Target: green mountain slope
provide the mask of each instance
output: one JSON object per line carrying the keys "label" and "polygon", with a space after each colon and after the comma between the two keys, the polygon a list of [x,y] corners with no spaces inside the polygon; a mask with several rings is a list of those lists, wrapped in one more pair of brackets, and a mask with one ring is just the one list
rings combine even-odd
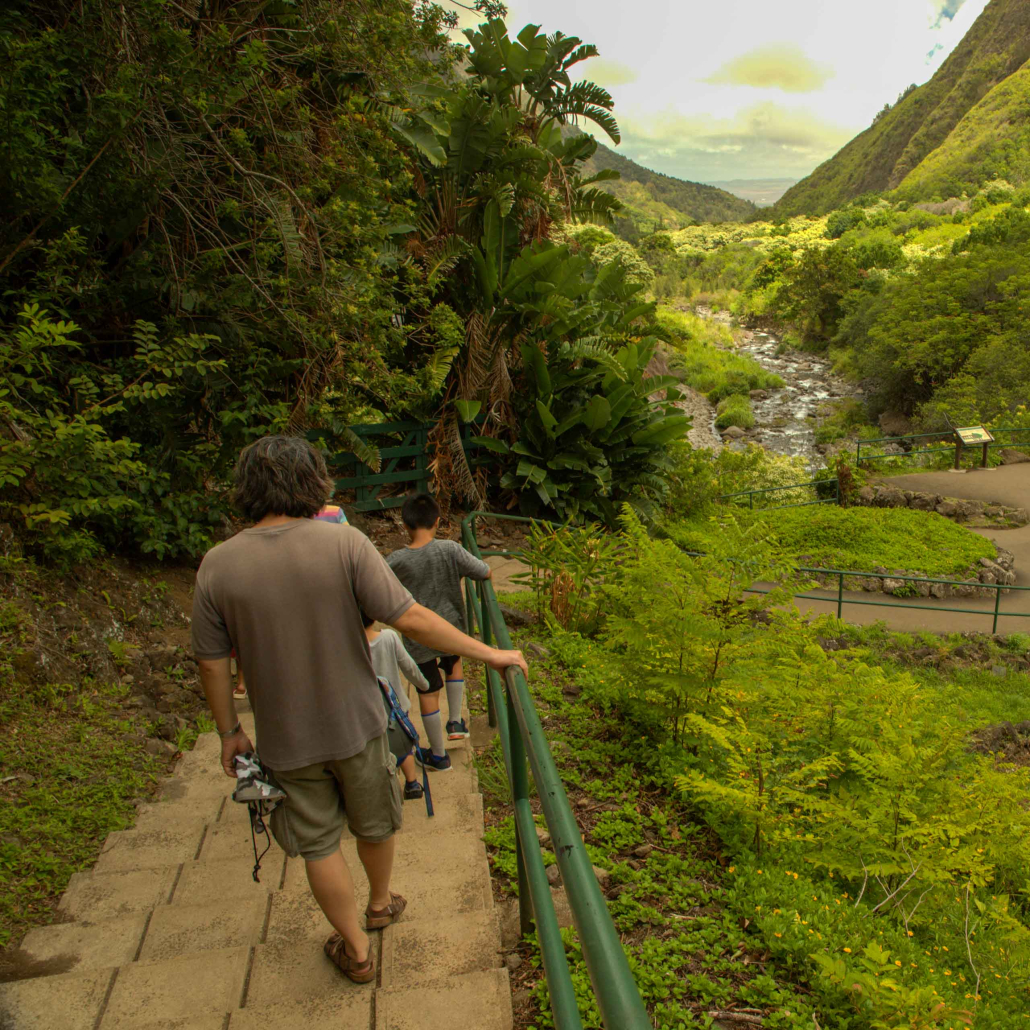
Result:
{"label": "green mountain slope", "polygon": [[[807,178],[787,192],[775,207],[778,214],[823,214],[865,193],[897,189],[936,150],[949,142],[952,133],[996,87],[1020,70],[1030,57],[1030,4],[1025,0],[991,0],[964,39],[929,82],[913,91]],[[964,127],[965,138],[976,141],[982,156],[972,159],[958,143],[949,150],[946,164],[937,164],[932,181],[959,183],[960,170],[971,176],[984,164],[983,140],[973,126]],[[1012,115],[1025,121],[1027,101],[1025,90]],[[926,183],[917,175],[907,193]],[[973,119],[978,126],[987,120],[983,111]],[[1007,115],[1001,114],[996,120],[1003,123]],[[960,180],[977,186],[972,179]]]}
{"label": "green mountain slope", "polygon": [[679,229],[696,222],[744,221],[754,215],[757,209],[755,205],[718,188],[680,179],[650,170],[600,144],[596,153],[586,164],[586,174],[592,175],[603,169],[614,169],[620,173],[622,179],[603,182],[599,186],[620,199],[627,209],[623,213],[640,232],[650,232],[657,221],[670,229]]}
{"label": "green mountain slope", "polygon": [[897,191],[900,198],[917,200],[935,196],[947,197],[957,195],[970,186],[999,178],[1018,184],[1030,181],[1030,61],[993,89],[967,113],[943,143],[910,172],[901,183]]}

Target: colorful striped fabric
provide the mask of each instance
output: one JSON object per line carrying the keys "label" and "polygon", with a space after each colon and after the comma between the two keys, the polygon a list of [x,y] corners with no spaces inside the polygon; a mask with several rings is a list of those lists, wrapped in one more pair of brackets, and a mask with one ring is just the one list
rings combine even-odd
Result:
{"label": "colorful striped fabric", "polygon": [[320,512],[313,517],[316,520],[347,524],[348,521],[344,511],[341,507],[333,505],[326,505]]}

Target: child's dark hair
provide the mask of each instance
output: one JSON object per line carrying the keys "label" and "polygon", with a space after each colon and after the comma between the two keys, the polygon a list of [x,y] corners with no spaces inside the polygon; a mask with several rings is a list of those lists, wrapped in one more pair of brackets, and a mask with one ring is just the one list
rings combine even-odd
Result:
{"label": "child's dark hair", "polygon": [[408,496],[402,508],[402,518],[405,525],[409,530],[422,529],[431,529],[440,517],[441,511],[439,504],[434,497],[426,493],[419,493]]}
{"label": "child's dark hair", "polygon": [[359,608],[359,612],[363,627],[367,629],[374,624],[375,620],[366,614],[364,610]]}

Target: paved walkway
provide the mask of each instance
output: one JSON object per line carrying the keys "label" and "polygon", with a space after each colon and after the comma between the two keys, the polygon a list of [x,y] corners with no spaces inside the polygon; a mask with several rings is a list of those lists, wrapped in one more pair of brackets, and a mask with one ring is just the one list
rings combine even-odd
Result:
{"label": "paved walkway", "polygon": [[[379,979],[375,985],[355,986],[324,956],[321,945],[332,930],[309,894],[302,860],[288,860],[274,843],[262,864],[260,885],[251,879],[252,849],[247,809],[228,798],[232,783],[218,769],[219,738],[205,733],[162,786],[159,799],[144,808],[133,830],[111,833],[93,870],[74,875],[58,909],[65,922],[29,932],[18,957],[27,978],[0,985],[0,1030],[418,1030],[460,1022],[465,1030],[512,1030],[511,1001],[484,844],[482,800],[467,741],[451,742],[452,772],[435,775],[432,784],[437,815],[428,820],[423,802],[404,803],[405,828],[398,837],[393,888],[408,899],[408,910],[397,924],[372,935]],[[357,882],[361,910],[367,902],[367,888],[352,838],[342,846]]]}
{"label": "paved walkway", "polygon": [[901,489],[936,493],[944,496],[1000,504],[1015,508],[1030,508],[1030,463],[1021,463],[988,470],[977,469],[960,472],[951,471],[919,473],[887,477],[881,482]]}

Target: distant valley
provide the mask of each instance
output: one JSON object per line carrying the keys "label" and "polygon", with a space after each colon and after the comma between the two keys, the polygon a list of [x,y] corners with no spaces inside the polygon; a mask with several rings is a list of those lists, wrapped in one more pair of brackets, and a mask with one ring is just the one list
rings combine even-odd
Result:
{"label": "distant valley", "polygon": [[767,179],[738,179],[722,181],[710,181],[705,183],[761,207],[772,206],[792,187],[797,183],[798,179],[788,178],[771,178]]}

